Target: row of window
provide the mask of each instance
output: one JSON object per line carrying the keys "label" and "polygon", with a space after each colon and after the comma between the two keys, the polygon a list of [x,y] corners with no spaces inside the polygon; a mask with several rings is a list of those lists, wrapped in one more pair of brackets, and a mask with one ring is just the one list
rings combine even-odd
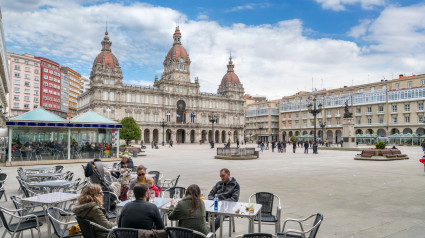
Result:
{"label": "row of window", "polygon": [[43,69],[44,73],[49,73],[55,76],[61,77],[59,76],[62,75],[58,72],[51,70],[50,70],[46,68]]}
{"label": "row of window", "polygon": [[59,105],[53,104],[43,103],[43,107],[46,108],[51,108],[60,110],[61,107]]}
{"label": "row of window", "polygon": [[47,64],[45,62],[41,63],[45,66],[47,66],[57,70],[58,70],[60,69],[56,66],[55,65]]}
{"label": "row of window", "polygon": [[[20,95],[14,95],[13,98],[13,100],[18,101],[20,101]],[[28,96],[24,96],[24,101],[30,102],[28,101],[30,101],[30,97]],[[39,98],[38,97],[34,97],[33,100],[33,102],[38,102],[39,100]]]}
{"label": "row of window", "polygon": [[[19,65],[15,65],[14,70],[20,71],[20,67]],[[35,68],[34,71],[35,74],[39,74],[40,72],[38,68]],[[25,72],[30,72],[30,67],[25,67]]]}
{"label": "row of window", "polygon": [[[13,58],[15,59],[13,61],[17,63],[18,63],[21,61],[17,58]],[[29,63],[29,61],[28,60],[24,60],[24,63],[28,65]],[[39,64],[38,63],[34,63],[34,66],[39,66]]]}
{"label": "row of window", "polygon": [[60,103],[60,99],[55,97],[51,97],[43,96],[43,100],[46,101],[48,100],[51,101]]}
{"label": "row of window", "polygon": [[45,75],[42,77],[46,80],[55,81],[53,82],[60,83],[61,82],[60,79],[50,76],[46,75]]}
{"label": "row of window", "polygon": [[[13,103],[13,107],[15,108],[19,108],[20,107],[20,103]],[[24,104],[24,109],[28,109],[30,108],[30,104]],[[33,109],[34,108],[35,110],[38,106],[39,105],[34,105]],[[15,110],[14,115],[17,115],[17,113]]]}
{"label": "row of window", "polygon": [[60,92],[61,91],[57,92],[54,90],[49,90],[45,88],[44,90],[43,88],[43,93],[48,93],[53,95],[57,95],[60,96]]}
{"label": "row of window", "polygon": [[55,88],[56,89],[60,89],[60,86],[58,86],[55,84],[45,82],[42,84],[46,87]]}

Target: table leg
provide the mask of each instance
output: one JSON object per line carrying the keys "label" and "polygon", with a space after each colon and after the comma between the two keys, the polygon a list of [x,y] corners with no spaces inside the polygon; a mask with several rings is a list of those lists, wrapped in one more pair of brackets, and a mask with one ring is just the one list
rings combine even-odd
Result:
{"label": "table leg", "polygon": [[54,238],[53,237],[51,233],[51,226],[49,218],[48,219],[47,208],[48,206],[46,205],[41,206],[43,207],[43,209],[45,216],[46,223],[48,230],[48,236],[46,237],[50,238]]}
{"label": "table leg", "polygon": [[260,210],[259,214],[258,218],[259,216],[258,228],[258,232],[261,233],[261,223],[262,217],[261,216],[261,212]]}
{"label": "table leg", "polygon": [[220,215],[220,238],[224,237],[223,236],[223,222],[224,216],[222,215]]}
{"label": "table leg", "polygon": [[212,234],[213,232],[213,237],[216,238],[216,234],[215,223],[215,216],[210,213],[209,214],[209,221],[211,226]]}

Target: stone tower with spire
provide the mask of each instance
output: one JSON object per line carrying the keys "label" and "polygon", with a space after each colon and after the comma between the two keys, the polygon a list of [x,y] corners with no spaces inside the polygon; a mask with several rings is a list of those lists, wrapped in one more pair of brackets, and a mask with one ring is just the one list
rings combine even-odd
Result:
{"label": "stone tower with spire", "polygon": [[101,43],[102,47],[101,51],[95,59],[92,68],[90,76],[90,87],[94,87],[96,85],[100,85],[108,87],[108,86],[115,87],[122,87],[122,83],[123,75],[118,61],[114,54],[112,53],[111,48],[112,42],[109,40],[108,31],[106,30],[104,38]]}
{"label": "stone tower with spire", "polygon": [[223,77],[220,85],[219,86],[217,93],[220,94],[224,95],[230,98],[239,99],[243,99],[244,94],[244,90],[243,86],[240,82],[238,77],[235,73],[234,70],[234,66],[231,55],[230,54],[229,61],[229,62],[227,66],[227,72]]}

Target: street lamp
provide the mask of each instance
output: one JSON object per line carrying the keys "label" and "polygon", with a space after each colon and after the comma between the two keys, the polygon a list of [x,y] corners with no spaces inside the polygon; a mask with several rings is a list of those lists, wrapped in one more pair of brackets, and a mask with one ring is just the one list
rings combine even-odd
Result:
{"label": "street lamp", "polygon": [[[316,143],[316,118],[317,114],[319,114],[322,110],[322,104],[317,105],[317,101],[314,97],[312,105],[311,102],[308,106],[308,110],[314,117],[314,136],[314,143]],[[315,153],[317,153],[317,151],[312,152]]]}
{"label": "street lamp", "polygon": [[319,125],[322,129],[322,143],[324,143],[324,127],[326,127],[326,122],[324,122],[320,121],[319,124]]}
{"label": "street lamp", "polygon": [[164,146],[164,129],[167,125],[167,124],[164,119],[160,122],[160,125],[163,129],[163,135],[162,146]]}
{"label": "street lamp", "polygon": [[217,117],[217,116],[212,113],[212,114],[208,116],[209,118],[209,122],[213,123],[212,124],[212,135],[211,148],[214,148],[214,144],[215,140],[214,139],[215,135],[214,130],[214,123],[217,123],[218,118]]}
{"label": "street lamp", "polygon": [[262,142],[261,136],[261,132],[263,128],[264,128],[262,124],[260,124],[259,127],[260,133],[259,131],[260,137],[260,141]]}

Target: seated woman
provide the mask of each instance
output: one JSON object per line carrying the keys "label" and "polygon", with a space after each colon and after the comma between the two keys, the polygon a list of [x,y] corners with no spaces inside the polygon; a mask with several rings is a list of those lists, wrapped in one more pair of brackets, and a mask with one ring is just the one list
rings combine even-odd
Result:
{"label": "seated woman", "polygon": [[209,233],[210,229],[206,221],[206,213],[205,206],[203,201],[200,197],[200,189],[198,185],[192,184],[186,189],[185,197],[176,204],[176,201],[173,199],[167,213],[169,220],[178,220],[178,226],[191,229],[205,234],[206,235]]}
{"label": "seated woman", "polygon": [[[109,229],[113,228],[116,224],[108,220],[106,212],[102,205],[103,205],[103,193],[101,189],[100,185],[95,184],[91,184],[86,187],[82,192],[78,199],[78,203],[73,210],[73,212],[77,217],[89,220]],[[108,232],[95,227],[96,237],[105,238],[108,236]]]}
{"label": "seated woman", "polygon": [[138,183],[147,183],[146,178],[146,167],[142,165],[139,165],[136,170],[137,176],[136,178],[130,181],[130,190],[133,190],[134,186]]}

